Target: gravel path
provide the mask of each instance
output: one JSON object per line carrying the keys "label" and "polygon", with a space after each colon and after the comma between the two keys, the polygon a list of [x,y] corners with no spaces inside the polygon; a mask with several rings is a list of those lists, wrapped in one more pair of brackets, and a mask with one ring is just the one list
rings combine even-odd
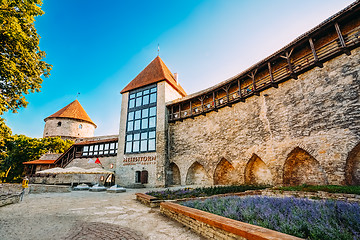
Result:
{"label": "gravel path", "polygon": [[190,240],[203,239],[180,224],[173,221],[161,215],[158,208],[152,209],[138,203],[135,199],[134,193],[148,191],[151,189],[130,190],[125,193],[87,192],[56,193],[36,194],[25,195],[24,199],[21,203],[5,206],[0,208],[0,240],[49,239],[84,239],[88,240],[95,239],[122,239],[126,240],[155,239],[153,240],[171,239]]}

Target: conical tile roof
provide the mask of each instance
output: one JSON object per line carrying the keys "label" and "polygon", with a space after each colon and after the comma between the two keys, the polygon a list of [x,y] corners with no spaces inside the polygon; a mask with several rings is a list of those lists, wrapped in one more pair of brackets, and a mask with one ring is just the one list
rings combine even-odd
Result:
{"label": "conical tile roof", "polygon": [[44,121],[46,121],[51,118],[67,118],[81,120],[88,122],[92,124],[96,127],[96,125],[90,118],[87,114],[83,107],[81,105],[77,99],[55,113],[44,119]]}
{"label": "conical tile roof", "polygon": [[124,93],[141,87],[156,83],[162,81],[166,81],[183,96],[187,95],[183,88],[177,83],[173,75],[167,67],[159,56],[157,56],[153,61],[124,88],[120,93]]}

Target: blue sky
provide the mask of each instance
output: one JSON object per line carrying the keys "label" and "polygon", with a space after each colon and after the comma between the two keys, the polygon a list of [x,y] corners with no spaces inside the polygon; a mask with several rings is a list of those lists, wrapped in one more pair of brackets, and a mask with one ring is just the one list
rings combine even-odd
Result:
{"label": "blue sky", "polygon": [[24,134],[31,137],[42,137],[44,124],[43,119],[52,114],[76,99],[76,94],[80,92],[78,99],[90,117],[98,126],[94,135],[118,134],[121,99],[120,91],[157,56],[157,45],[160,44],[160,56],[171,71],[179,73],[179,81],[188,94],[196,92],[216,84],[237,74],[276,51],[294,39],[353,2],[352,0],[210,0],[141,1],[105,0],[101,1],[89,0],[44,0],[43,9],[46,14],[36,19],[36,27],[41,38],[40,48],[47,53],[46,61],[54,66],[50,77],[44,80],[40,93],[32,93],[26,96],[29,102],[28,108],[20,109],[17,114],[7,112],[4,116],[14,134]]}

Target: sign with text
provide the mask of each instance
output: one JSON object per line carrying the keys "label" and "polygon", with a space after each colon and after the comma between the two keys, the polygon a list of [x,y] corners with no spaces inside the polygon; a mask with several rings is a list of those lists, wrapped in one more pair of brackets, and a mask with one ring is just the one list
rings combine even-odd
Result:
{"label": "sign with text", "polygon": [[156,156],[145,156],[141,157],[124,157],[123,162],[123,166],[130,165],[138,165],[136,164],[145,165],[156,164]]}

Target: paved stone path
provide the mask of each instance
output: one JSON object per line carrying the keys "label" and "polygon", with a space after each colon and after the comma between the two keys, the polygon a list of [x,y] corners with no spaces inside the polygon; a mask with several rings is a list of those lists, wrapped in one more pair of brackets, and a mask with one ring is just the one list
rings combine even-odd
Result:
{"label": "paved stone path", "polygon": [[145,206],[136,201],[134,194],[136,192],[145,192],[151,189],[143,189],[139,190],[129,190],[125,193],[87,192],[56,193],[36,194],[25,195],[24,199],[21,203],[5,206],[0,208],[0,240],[23,240],[27,239],[42,240],[59,240],[68,239],[73,240],[112,239],[135,240],[145,239],[154,240],[170,239],[189,240],[199,240],[204,239],[199,236],[180,224],[169,219],[161,215],[158,208],[152,209]]}

